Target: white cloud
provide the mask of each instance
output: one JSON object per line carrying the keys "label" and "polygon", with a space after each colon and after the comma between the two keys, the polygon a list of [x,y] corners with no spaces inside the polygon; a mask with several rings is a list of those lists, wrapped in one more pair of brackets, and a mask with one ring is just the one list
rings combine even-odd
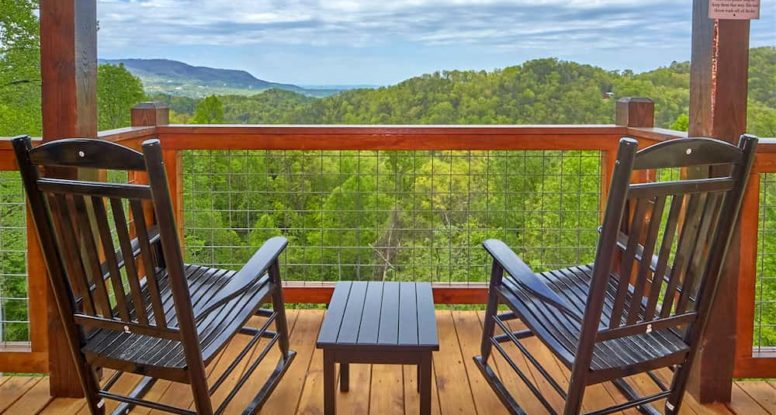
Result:
{"label": "white cloud", "polygon": [[[654,32],[660,42],[660,25],[682,16],[683,12],[665,12],[675,6],[675,0],[663,0],[648,2],[629,0],[455,0],[451,1],[433,0],[291,0],[287,1],[269,0],[254,1],[244,0],[100,0],[98,10],[101,25],[100,42],[107,48],[137,42],[137,34],[140,29],[145,39],[172,44],[232,45],[237,44],[298,44],[302,43],[352,46],[395,41],[428,43],[455,42],[497,44],[519,37],[529,41],[539,41],[546,32],[566,42],[576,42],[575,33],[580,30],[596,30],[604,37],[622,38],[623,33],[618,30],[632,24],[641,24],[634,32]],[[558,27],[563,27],[565,35],[558,36]]]}
{"label": "white cloud", "polygon": [[[691,0],[675,0],[98,0],[100,55],[107,57],[168,57],[202,65],[243,68],[276,80],[306,80],[310,82],[324,82],[324,76],[314,78],[319,71],[337,82],[345,82],[363,74],[375,74],[373,79],[397,80],[424,71],[448,68],[491,68],[518,63],[522,59],[551,56],[597,64],[605,67],[647,69],[690,58]],[[752,45],[776,44],[776,0],[762,0],[763,20],[752,23]]]}

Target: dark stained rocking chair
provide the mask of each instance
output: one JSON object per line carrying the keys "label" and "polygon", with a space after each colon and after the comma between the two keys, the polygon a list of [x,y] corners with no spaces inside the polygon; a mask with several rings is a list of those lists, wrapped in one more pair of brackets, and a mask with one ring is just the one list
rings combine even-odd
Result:
{"label": "dark stained rocking chair", "polygon": [[[126,413],[134,404],[181,414],[219,414],[275,344],[279,346],[281,358],[244,413],[258,412],[296,355],[290,349],[279,270],[278,257],[288,243],[283,237],[276,237],[267,241],[241,270],[237,272],[184,264],[159,141],[150,139],[142,144],[143,153],[112,143],[98,140],[70,139],[50,142],[33,149],[29,137],[17,137],[12,141],[43,252],[51,285],[90,413],[99,414],[105,411],[105,398],[121,401],[114,413]],[[142,399],[158,378],[190,384],[196,411]],[[148,184],[115,183],[54,178],[57,172],[71,175],[75,167],[147,173]],[[235,335],[246,335],[251,339],[220,377],[208,386],[205,369]],[[249,360],[235,388],[218,408],[214,408],[210,397],[245,358]],[[128,397],[109,391],[124,372],[145,376]],[[115,369],[115,373],[101,389],[97,374],[101,368]],[[257,328],[246,325],[255,316],[259,317]],[[41,177],[40,168],[46,169],[46,177]],[[271,310],[261,307],[271,301]]]}
{"label": "dark stained rocking chair", "polygon": [[[587,386],[609,381],[625,396],[626,402],[590,413],[607,414],[634,407],[644,413],[660,413],[648,403],[665,398],[665,414],[675,414],[679,412],[693,360],[701,341],[754,157],[757,138],[743,135],[737,147],[721,141],[702,138],[690,138],[663,142],[637,152],[637,141],[627,138],[621,139],[594,263],[536,274],[500,240],[487,240],[483,246],[494,259],[480,356],[474,358],[480,370],[508,410],[514,414],[524,413],[488,362],[495,348],[549,412],[556,413],[548,401],[508,354],[503,344],[513,343],[516,347],[565,401],[564,415],[578,414],[581,410],[582,399]],[[568,388],[561,387],[526,349],[521,340],[535,335],[570,371]],[[708,173],[691,178],[649,183],[631,183],[632,172],[684,168]],[[644,372],[660,388],[658,393],[643,397],[624,378]],[[506,322],[517,317],[528,329],[514,331]],[[510,311],[498,314],[498,305],[506,305]],[[496,325],[502,334],[495,334]]]}

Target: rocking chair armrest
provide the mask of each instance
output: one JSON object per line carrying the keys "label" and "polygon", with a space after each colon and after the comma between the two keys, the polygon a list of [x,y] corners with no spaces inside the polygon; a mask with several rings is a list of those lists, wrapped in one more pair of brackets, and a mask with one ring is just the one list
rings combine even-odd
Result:
{"label": "rocking chair armrest", "polygon": [[206,303],[197,313],[196,320],[200,321],[211,312],[236,297],[242,294],[265,275],[269,269],[289,243],[285,237],[273,237],[265,242],[248,261],[211,300]]}
{"label": "rocking chair armrest", "polygon": [[567,301],[553,291],[547,284],[540,280],[528,265],[511,249],[506,244],[499,240],[495,239],[489,239],[482,244],[486,250],[493,258],[515,281],[545,302],[549,303],[564,313],[572,317],[576,320],[581,321],[582,317],[572,307]]}

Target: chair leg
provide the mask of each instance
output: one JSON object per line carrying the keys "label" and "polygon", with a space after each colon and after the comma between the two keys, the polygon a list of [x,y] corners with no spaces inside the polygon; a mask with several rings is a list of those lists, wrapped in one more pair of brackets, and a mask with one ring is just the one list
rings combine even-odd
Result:
{"label": "chair leg", "polygon": [[209,393],[209,388],[206,380],[204,368],[203,366],[203,370],[190,373],[191,387],[193,395],[196,412],[200,415],[212,415],[213,411],[212,404]]}
{"label": "chair leg", "polygon": [[289,358],[290,343],[286,316],[283,295],[282,283],[281,283],[278,260],[276,260],[270,267],[269,272],[272,280],[275,285],[272,294],[272,301],[273,309],[276,314],[275,322],[277,331],[279,335],[278,343],[284,360]]}
{"label": "chair leg", "polygon": [[498,299],[496,293],[492,291],[489,295],[483,326],[483,330],[481,342],[481,351],[480,349],[483,364],[487,364],[489,358],[493,347],[490,339],[493,337],[495,329],[495,318],[498,308]]}
{"label": "chair leg", "polygon": [[492,271],[485,317],[483,327],[483,331],[481,343],[481,356],[480,361],[482,365],[486,365],[491,353],[493,347],[490,338],[493,337],[495,328],[495,317],[498,311],[499,300],[496,289],[501,282],[503,275],[503,269],[494,260]]}
{"label": "chair leg", "polygon": [[586,386],[585,378],[585,374],[581,368],[578,368],[576,364],[572,371],[572,372],[569,382],[569,387],[563,413],[565,415],[576,415],[580,413],[582,408],[582,402]]}
{"label": "chair leg", "polygon": [[83,377],[85,389],[85,396],[88,408],[92,415],[103,415],[105,412],[105,402],[97,393],[100,387],[96,374],[88,365],[83,364],[80,371]]}
{"label": "chair leg", "polygon": [[665,415],[673,415],[678,414],[681,407],[690,373],[691,365],[687,364],[684,364],[677,368],[672,380],[671,391],[671,395],[666,399],[665,406]]}

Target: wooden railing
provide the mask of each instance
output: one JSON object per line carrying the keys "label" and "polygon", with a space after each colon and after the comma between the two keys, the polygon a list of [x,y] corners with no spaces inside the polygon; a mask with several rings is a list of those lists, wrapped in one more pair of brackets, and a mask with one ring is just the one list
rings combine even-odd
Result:
{"label": "wooden railing", "polygon": [[[652,128],[652,110],[644,111],[644,106],[652,103],[633,103],[618,108],[618,125],[524,126],[264,126],[234,125],[167,125],[166,110],[150,104],[133,111],[133,127],[101,132],[99,138],[137,148],[146,139],[157,138],[161,141],[181,233],[186,226],[184,220],[182,152],[192,150],[590,150],[601,152],[601,201],[605,201],[618,142],[621,137],[628,136],[638,139],[642,147],[669,139],[687,137],[681,132]],[[757,246],[753,241],[757,236],[760,173],[776,171],[776,143],[764,142],[761,146],[743,210],[742,232],[745,236],[741,254],[737,317],[739,330],[737,337],[736,375],[743,377],[772,377],[776,375],[776,353],[752,353],[752,335]],[[28,268],[30,283],[31,352],[0,352],[0,371],[46,372],[46,329],[47,324],[44,270],[33,232],[28,231],[30,251]],[[434,286],[435,301],[440,304],[476,304],[485,302],[487,290],[485,283],[441,283]],[[334,287],[329,283],[292,282],[286,286],[286,301],[297,303],[327,303]],[[0,170],[14,170],[15,166],[8,142],[0,142]]]}

